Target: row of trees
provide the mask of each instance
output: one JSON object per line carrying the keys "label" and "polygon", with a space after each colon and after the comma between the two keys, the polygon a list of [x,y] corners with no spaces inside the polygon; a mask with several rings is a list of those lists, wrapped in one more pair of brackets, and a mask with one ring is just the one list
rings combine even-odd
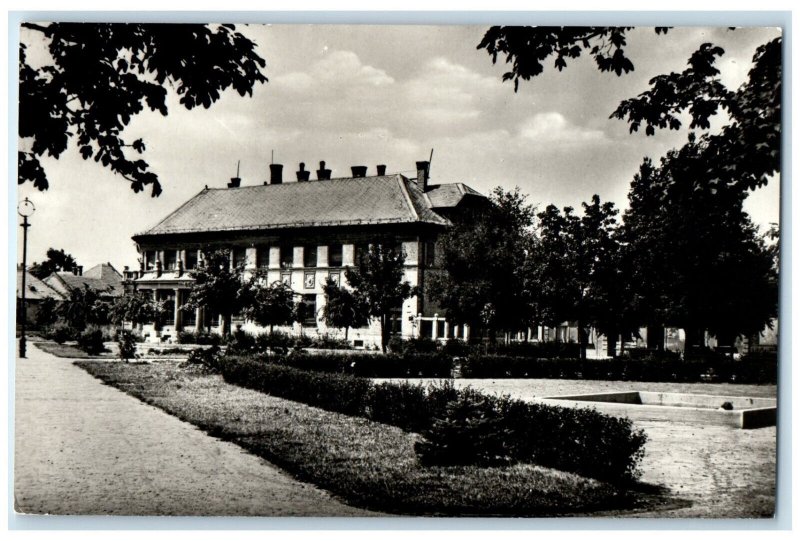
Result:
{"label": "row of trees", "polygon": [[[384,352],[389,341],[391,312],[414,294],[416,289],[403,279],[404,252],[393,247],[394,243],[388,240],[373,242],[354,267],[345,269],[345,276],[350,287],[341,286],[328,278],[323,289],[327,301],[318,313],[309,313],[309,308],[289,286],[281,281],[269,282],[264,272],[256,272],[244,280],[244,267],[232,265],[229,250],[206,250],[199,266],[189,273],[194,280],[188,299],[181,309],[202,308],[221,315],[223,336],[229,334],[233,315],[238,314],[272,332],[275,326],[286,325],[320,315],[328,326],[344,329],[346,337],[350,328],[363,327],[373,318],[379,322]],[[149,295],[134,293],[123,297],[115,306],[119,311],[120,319],[137,323],[147,323],[158,319],[161,308]]]}
{"label": "row of trees", "polygon": [[[649,329],[648,337],[659,336],[664,326],[685,328],[687,349],[701,344],[704,330],[726,343],[737,337],[758,334],[777,314],[777,230],[761,235],[742,208],[742,201],[696,185],[691,166],[700,158],[675,152],[664,158],[658,168],[645,159],[628,193],[630,206],[619,221],[614,203],[602,202],[597,194],[577,212],[573,208],[550,205],[538,214],[519,193],[495,189],[489,209],[478,209],[465,215],[442,237],[442,272],[432,278],[428,296],[446,309],[448,316],[485,331],[491,340],[498,331],[520,331],[539,324],[555,327],[568,320],[577,324],[582,357],[585,353],[590,327],[607,337],[608,353],[614,355],[617,336],[634,336],[642,326]],[[658,347],[664,345],[659,339],[650,345]]]}

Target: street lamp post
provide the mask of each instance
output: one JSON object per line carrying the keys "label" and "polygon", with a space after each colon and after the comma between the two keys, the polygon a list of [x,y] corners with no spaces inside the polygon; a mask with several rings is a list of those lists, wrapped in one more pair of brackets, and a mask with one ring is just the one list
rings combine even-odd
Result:
{"label": "street lamp post", "polygon": [[18,214],[24,219],[21,225],[23,229],[23,247],[22,270],[22,286],[21,308],[22,318],[19,348],[19,358],[26,358],[26,325],[27,321],[26,300],[26,268],[27,246],[27,231],[30,226],[28,219],[35,210],[33,203],[26,197],[18,206]]}

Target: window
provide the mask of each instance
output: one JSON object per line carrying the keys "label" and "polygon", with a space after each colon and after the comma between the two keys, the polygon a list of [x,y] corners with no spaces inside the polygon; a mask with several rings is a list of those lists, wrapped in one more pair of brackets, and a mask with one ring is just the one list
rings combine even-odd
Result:
{"label": "window", "polygon": [[269,268],[270,251],[270,247],[265,245],[266,246],[258,246],[256,250],[257,262],[257,267],[263,269]]}
{"label": "window", "polygon": [[[182,318],[183,328],[194,327],[197,323],[197,311],[193,308],[182,308],[181,311],[183,314]],[[197,255],[197,253],[194,254]]]}
{"label": "window", "polygon": [[197,268],[198,264],[198,254],[197,250],[191,249],[193,250],[186,250],[185,255],[186,265],[186,269],[189,270]]}
{"label": "window", "polygon": [[293,246],[280,246],[280,255],[279,259],[281,268],[291,268],[293,265]]}
{"label": "window", "polygon": [[246,264],[246,249],[242,247],[236,247],[232,249],[233,267],[244,267]]}
{"label": "window", "polygon": [[328,266],[333,267],[341,267],[343,264],[343,247],[340,243],[335,245],[328,245]]}
{"label": "window", "polygon": [[147,270],[153,270],[156,266],[156,262],[157,254],[154,250],[149,250],[144,252],[144,256],[145,268]]}
{"label": "window", "polygon": [[367,243],[358,243],[354,245],[354,264],[358,265],[361,259],[366,256],[369,250],[369,247]]}
{"label": "window", "polygon": [[435,266],[436,254],[436,246],[435,241],[430,240],[425,242],[424,249],[424,262],[425,266],[430,267]]}
{"label": "window", "polygon": [[304,253],[303,257],[304,267],[308,268],[317,266],[317,246],[312,246],[308,245],[304,246],[303,253]]}
{"label": "window", "polygon": [[166,250],[164,253],[165,270],[177,270],[177,252],[174,250]]}
{"label": "window", "polygon": [[303,313],[304,317],[302,323],[303,326],[316,326],[316,294],[307,294],[302,296],[302,303],[304,307]]}

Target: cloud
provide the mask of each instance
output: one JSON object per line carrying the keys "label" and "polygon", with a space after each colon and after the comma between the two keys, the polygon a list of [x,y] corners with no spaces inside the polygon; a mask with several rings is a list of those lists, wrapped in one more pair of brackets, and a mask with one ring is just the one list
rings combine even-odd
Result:
{"label": "cloud", "polygon": [[552,111],[544,113],[538,113],[528,118],[521,123],[519,130],[520,137],[541,143],[575,145],[602,141],[607,138],[602,130],[585,128],[571,124],[561,113]]}

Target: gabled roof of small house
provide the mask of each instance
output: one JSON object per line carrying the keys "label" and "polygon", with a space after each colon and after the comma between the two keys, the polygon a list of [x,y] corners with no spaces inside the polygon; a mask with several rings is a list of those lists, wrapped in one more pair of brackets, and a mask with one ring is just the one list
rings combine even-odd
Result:
{"label": "gabled roof of small house", "polygon": [[104,296],[119,296],[124,293],[123,280],[122,276],[109,264],[100,264],[88,270],[81,275],[65,271],[53,273],[44,280],[47,284],[67,297],[72,289],[87,287]]}
{"label": "gabled roof of small house", "polygon": [[[52,298],[56,300],[63,300],[64,296],[59,292],[43,281],[26,271],[25,276],[26,283],[25,286],[26,291],[25,293],[26,299],[37,301],[47,298]],[[17,298],[21,298],[22,294],[22,269],[17,268]]]}
{"label": "gabled roof of small house", "polygon": [[448,219],[437,213],[435,208],[457,205],[466,192],[483,197],[469,187],[444,188],[442,184],[431,188],[438,193],[431,198],[419,188],[416,181],[399,174],[236,187],[224,189],[205,189],[147,231],[134,237],[175,233],[242,230],[255,230],[323,226],[400,223],[421,223],[449,225]]}
{"label": "gabled roof of small house", "polygon": [[430,185],[424,195],[429,199],[431,207],[435,209],[440,208],[450,208],[455,207],[463,201],[468,196],[477,196],[482,198],[486,197],[468,186],[460,182],[458,183],[452,183],[436,185]]}

